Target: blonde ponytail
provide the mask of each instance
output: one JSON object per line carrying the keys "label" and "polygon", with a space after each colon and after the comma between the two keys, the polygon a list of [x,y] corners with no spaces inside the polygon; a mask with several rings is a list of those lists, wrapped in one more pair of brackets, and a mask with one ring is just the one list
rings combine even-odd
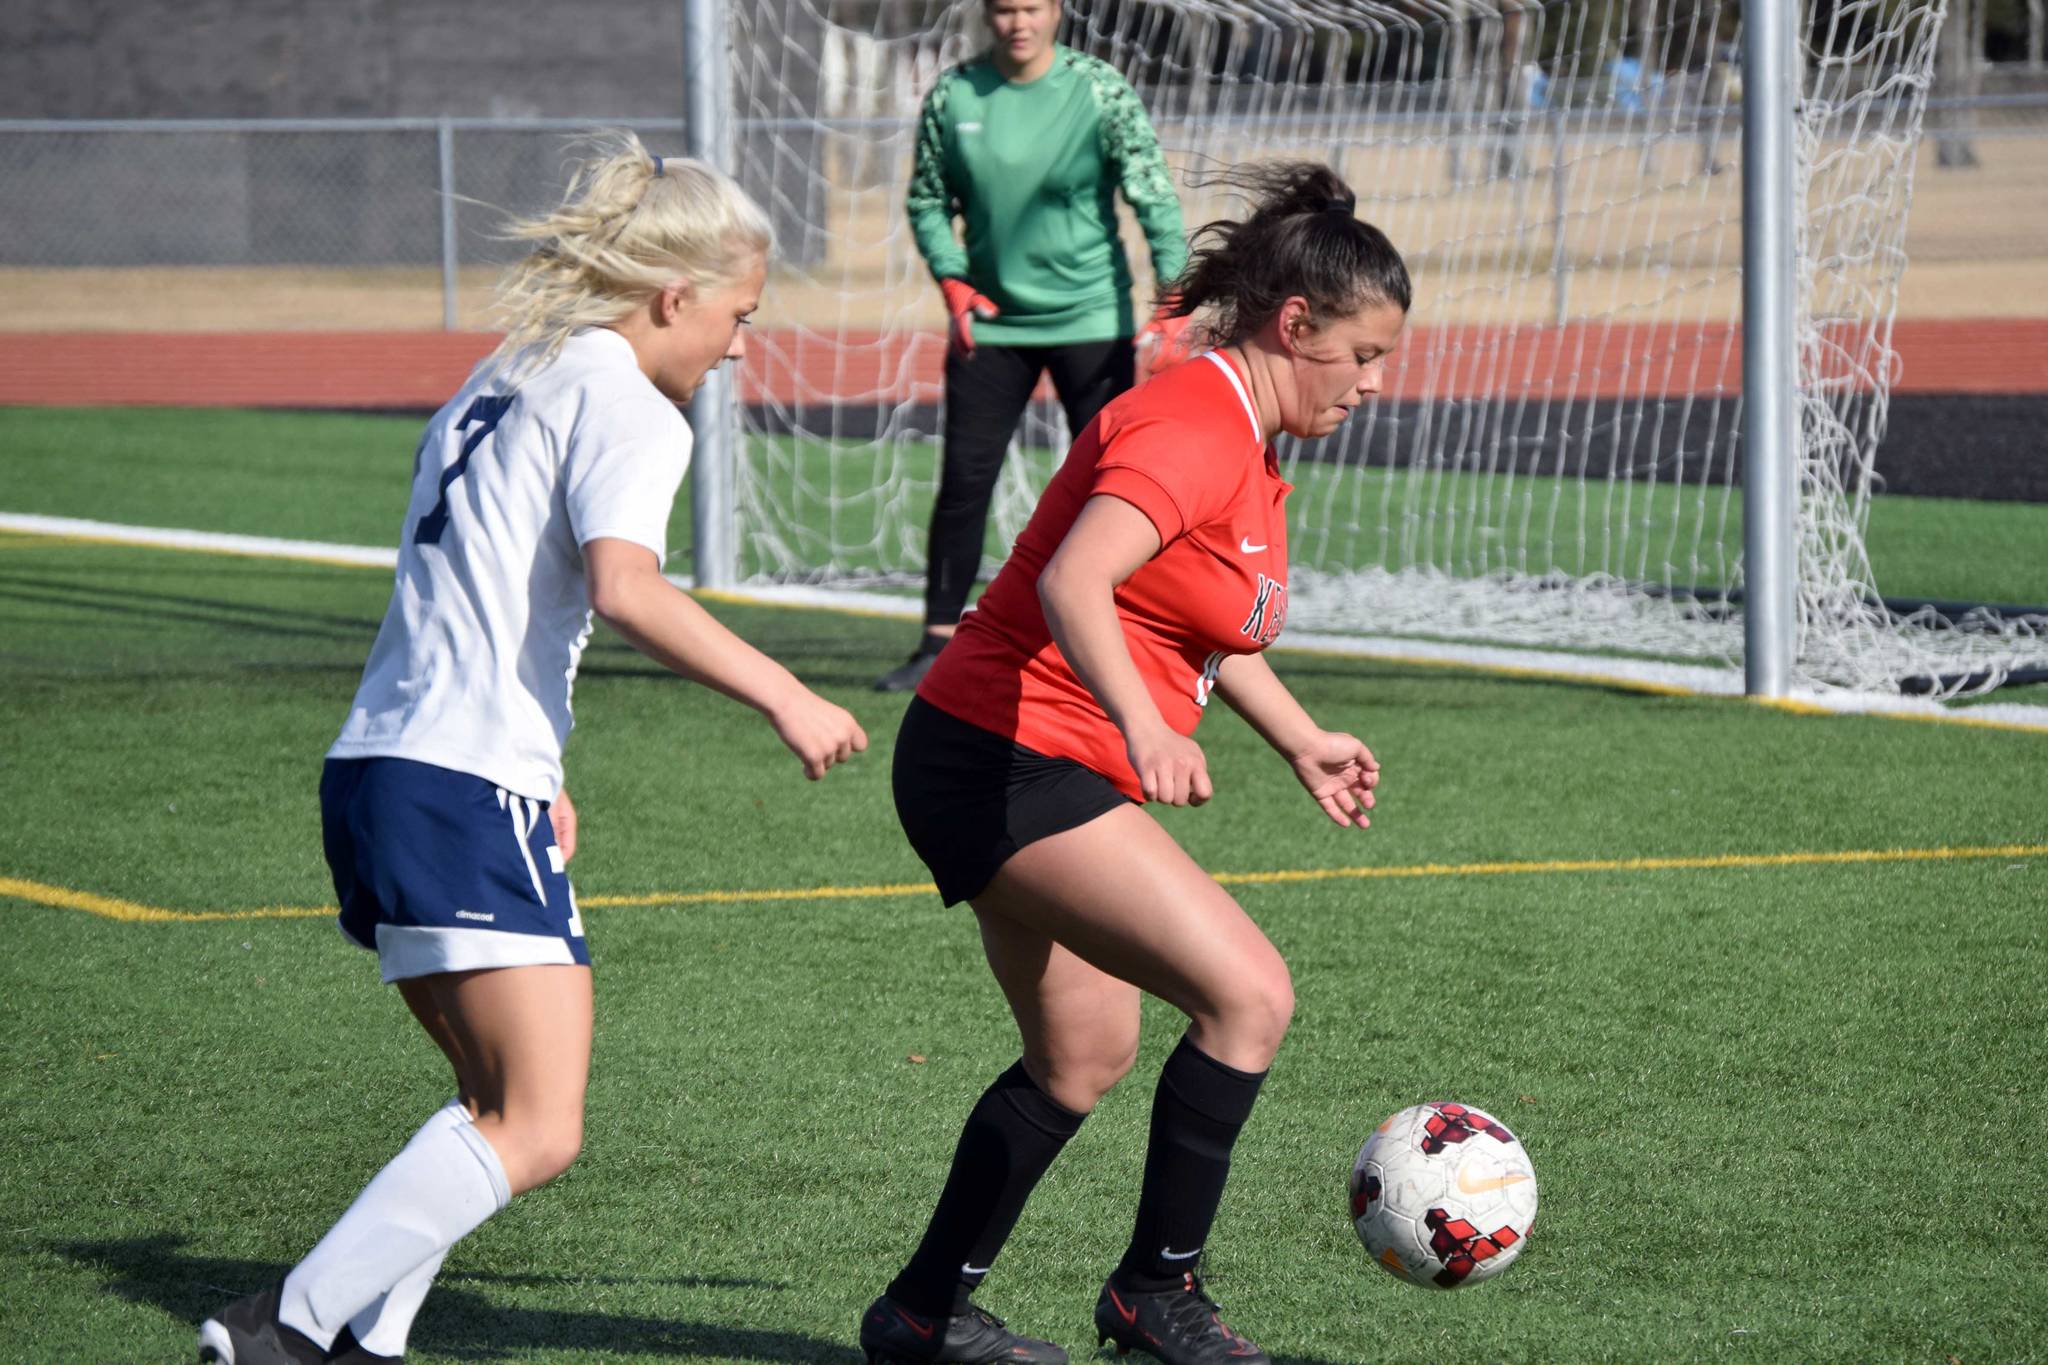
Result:
{"label": "blonde ponytail", "polygon": [[546,365],[576,329],[618,321],[672,282],[685,279],[700,289],[720,288],[742,277],[756,259],[773,251],[772,227],[764,211],[728,176],[699,160],[653,157],[631,131],[609,130],[587,139],[561,206],[548,215],[509,222],[502,235],[537,245],[499,281],[493,310],[507,333],[487,364],[517,372]]}

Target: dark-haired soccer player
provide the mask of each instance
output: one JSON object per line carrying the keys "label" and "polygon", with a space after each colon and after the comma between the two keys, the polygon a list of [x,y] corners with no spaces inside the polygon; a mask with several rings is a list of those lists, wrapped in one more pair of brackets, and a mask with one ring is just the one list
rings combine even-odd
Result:
{"label": "dark-haired soccer player", "polygon": [[967,1118],[948,1179],[920,1245],[861,1322],[861,1342],[871,1361],[1065,1361],[1060,1347],[1017,1334],[971,1301],[1041,1175],[1137,1054],[1141,991],[1180,1007],[1190,1024],[1159,1078],[1133,1237],[1094,1309],[1099,1336],[1169,1363],[1267,1361],[1257,1346],[1225,1325],[1199,1278],[1199,1262],[1227,1175],[1231,1151],[1289,1022],[1294,1000],[1288,967],[1257,926],[1142,807],[1145,801],[1201,805],[1213,793],[1204,755],[1191,735],[1213,696],[1222,696],[1286,759],[1310,796],[1339,827],[1366,824],[1379,766],[1359,739],[1317,726],[1259,655],[1279,633],[1287,613],[1287,493],[1269,443],[1277,433],[1324,436],[1381,385],[1381,362],[1401,334],[1412,293],[1403,260],[1381,232],[1353,216],[1354,194],[1328,166],[1288,163],[1243,169],[1230,179],[1256,196],[1248,218],[1207,225],[1176,288],[1181,312],[1210,309],[1215,347],[1110,404],[1076,441],[1003,569],[919,688],[898,734],[893,785],[901,822],[947,903],[971,902],[989,962],[1022,1032],[1023,1057],[995,1080]]}

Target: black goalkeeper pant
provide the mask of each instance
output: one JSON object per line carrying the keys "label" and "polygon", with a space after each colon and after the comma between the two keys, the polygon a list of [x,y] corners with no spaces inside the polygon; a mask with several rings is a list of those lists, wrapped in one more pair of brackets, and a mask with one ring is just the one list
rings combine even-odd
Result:
{"label": "black goalkeeper pant", "polygon": [[1006,451],[1041,375],[1049,371],[1072,434],[1076,437],[1110,400],[1132,387],[1135,353],[1131,337],[1108,341],[1037,347],[979,344],[970,357],[949,353],[945,366],[945,410],[940,484],[930,523],[925,623],[940,627],[958,622],[980,566],[990,504]]}

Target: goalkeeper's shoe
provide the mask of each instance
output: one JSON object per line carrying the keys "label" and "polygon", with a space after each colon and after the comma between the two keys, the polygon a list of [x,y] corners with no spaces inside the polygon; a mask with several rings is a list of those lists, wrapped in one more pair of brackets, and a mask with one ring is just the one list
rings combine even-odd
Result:
{"label": "goalkeeper's shoe", "polygon": [[1163,1291],[1135,1292],[1118,1285],[1114,1277],[1106,1282],[1094,1312],[1100,1345],[1114,1341],[1119,1356],[1133,1350],[1147,1353],[1166,1365],[1270,1365],[1270,1358],[1259,1347],[1226,1325],[1197,1275],[1189,1271],[1180,1286]]}
{"label": "goalkeeper's shoe", "polygon": [[921,639],[918,647],[903,664],[880,677],[874,685],[876,692],[897,692],[914,691],[928,672],[950,637],[927,632]]}
{"label": "goalkeeper's shoe", "polygon": [[904,663],[886,673],[875,681],[874,690],[881,692],[906,692],[915,690],[929,671],[937,657],[936,653],[920,653],[914,654]]}
{"label": "goalkeeper's shoe", "polygon": [[1010,1332],[1001,1319],[970,1303],[962,1314],[935,1317],[914,1313],[886,1295],[877,1299],[864,1314],[858,1339],[869,1365],[993,1365],[997,1362],[1014,1362],[1018,1365],[1066,1365],[1069,1355],[1057,1345]]}
{"label": "goalkeeper's shoe", "polygon": [[281,1323],[277,1316],[281,1286],[276,1286],[242,1298],[202,1324],[198,1334],[198,1361],[221,1365],[323,1365],[329,1354],[299,1331]]}

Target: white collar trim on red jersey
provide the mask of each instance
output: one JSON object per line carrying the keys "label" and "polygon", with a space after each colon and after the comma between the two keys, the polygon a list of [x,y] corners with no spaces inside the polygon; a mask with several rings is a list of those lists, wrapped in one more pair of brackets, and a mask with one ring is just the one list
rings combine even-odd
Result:
{"label": "white collar trim on red jersey", "polygon": [[1265,443],[1264,433],[1244,383],[1230,362],[1217,351],[1211,350],[1200,357],[1215,363],[1225,374],[1244,408],[1250,422],[1254,439],[1263,447]]}

